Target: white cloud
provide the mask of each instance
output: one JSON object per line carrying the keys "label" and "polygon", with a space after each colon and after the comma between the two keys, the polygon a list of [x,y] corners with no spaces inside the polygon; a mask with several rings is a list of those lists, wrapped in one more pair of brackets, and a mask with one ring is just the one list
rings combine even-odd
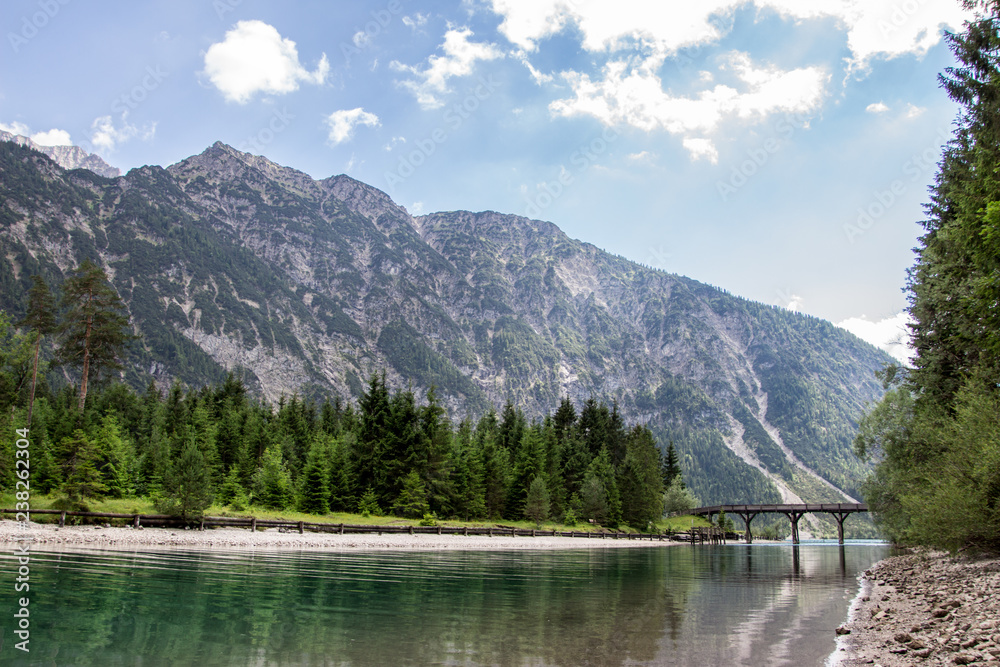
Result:
{"label": "white cloud", "polygon": [[418,12],[412,16],[407,15],[402,18],[403,24],[415,30],[425,25],[430,15]]}
{"label": "white cloud", "polygon": [[107,152],[113,151],[117,146],[138,136],[144,140],[149,140],[155,135],[156,123],[152,123],[141,129],[129,123],[123,115],[121,127],[116,127],[111,115],[97,117],[92,123],[90,141],[96,150]]}
{"label": "white cloud", "polygon": [[390,141],[384,146],[384,150],[388,152],[394,149],[396,145],[406,143],[406,137],[398,136],[390,139]]}
{"label": "white cloud", "polygon": [[[702,0],[686,3],[667,3],[660,0],[618,0],[612,3],[605,0],[492,0],[493,11],[504,18],[498,29],[514,44],[528,52],[536,50],[540,41],[574,26],[582,33],[582,47],[591,52],[619,50],[640,44],[668,54],[691,45],[717,42],[726,33],[717,19],[729,16],[737,9],[748,4],[747,0]],[[845,31],[852,62],[861,65],[875,56],[891,58],[908,53],[921,55],[940,41],[942,27],[957,29],[973,14],[951,0],[914,0],[910,3],[894,0],[753,0],[752,4],[796,20],[834,18]]]}
{"label": "white cloud", "polygon": [[805,299],[795,294],[791,294],[787,299],[787,303],[783,304],[784,308],[792,312],[798,312],[801,308]]}
{"label": "white cloud", "polygon": [[297,90],[301,82],[319,84],[324,82],[329,71],[329,63],[324,53],[315,70],[311,73],[300,63],[295,42],[283,38],[274,27],[259,20],[239,21],[226,35],[224,41],[212,44],[204,56],[205,68],[204,73],[215,87],[230,101],[245,104],[258,92],[266,94],[285,94]]}
{"label": "white cloud", "polygon": [[923,55],[940,41],[942,28],[960,29],[964,21],[973,18],[973,13],[963,9],[960,3],[949,0],[913,0],[907,3],[896,0],[818,0],[812,3],[799,0],[754,0],[758,6],[772,9],[783,15],[799,19],[834,17],[847,31],[847,43],[852,55],[852,65],[864,67],[875,57],[893,58],[906,54]]}
{"label": "white cloud", "polygon": [[43,146],[65,146],[72,145],[70,134],[67,131],[59,129],[52,129],[44,132],[39,132],[31,135],[30,139],[37,144]]}
{"label": "white cloud", "polygon": [[718,160],[718,152],[712,141],[706,138],[698,137],[685,137],[682,142],[683,146],[687,149],[693,160],[706,159],[713,164],[717,164]]}
{"label": "white cloud", "polygon": [[807,112],[819,107],[830,75],[816,66],[787,71],[755,65],[745,53],[734,52],[728,55],[726,67],[742,82],[741,91],[723,83],[702,91],[695,97],[679,97],[665,91],[661,80],[655,72],[662,60],[654,55],[640,61],[616,60],[605,65],[602,80],[594,81],[586,74],[567,72],[562,75],[572,88],[575,97],[553,101],[548,107],[555,116],[591,115],[606,125],[626,124],[648,131],[659,129],[684,136],[686,146],[696,156],[712,159],[715,149],[704,135],[714,131],[727,116],[758,122],[773,112]]}
{"label": "white cloud", "polygon": [[916,118],[923,114],[926,110],[926,108],[914,106],[911,102],[907,107],[904,117],[908,119]]}
{"label": "white cloud", "polygon": [[884,350],[902,364],[909,364],[914,351],[910,346],[910,331],[906,325],[912,321],[907,312],[902,312],[892,317],[873,322],[863,316],[859,318],[850,318],[835,325],[841,328],[846,329],[863,340]]}
{"label": "white cloud", "polygon": [[656,156],[648,151],[644,150],[636,153],[627,154],[626,158],[632,161],[639,162],[647,162],[653,160]]}
{"label": "white cloud", "polygon": [[0,130],[16,135],[29,136],[30,132],[30,128],[26,125],[17,121],[10,123],[4,123],[0,122]]}
{"label": "white cloud", "polygon": [[424,208],[424,203],[421,201],[415,201],[411,206],[409,212],[413,215],[422,215]]}
{"label": "white cloud", "polygon": [[402,86],[413,92],[422,108],[429,109],[441,107],[443,103],[440,96],[449,92],[448,80],[454,77],[466,76],[471,73],[476,62],[480,60],[491,60],[502,57],[503,53],[492,44],[470,42],[469,38],[474,34],[467,27],[447,30],[442,46],[443,56],[435,55],[429,56],[427,67],[423,69],[393,61],[390,65],[393,69],[414,75],[418,80],[408,80],[401,82]]}
{"label": "white cloud", "polygon": [[888,111],[890,108],[881,101],[875,103],[869,104],[866,108],[866,112],[871,113],[880,114]]}
{"label": "white cloud", "polygon": [[332,113],[327,117],[326,122],[329,127],[328,141],[332,145],[337,145],[351,139],[357,126],[362,125],[372,127],[380,126],[380,120],[376,114],[365,111],[362,107],[349,110],[339,110]]}
{"label": "white cloud", "polygon": [[61,146],[72,145],[70,134],[64,130],[54,128],[47,131],[32,134],[29,127],[25,124],[17,121],[8,124],[0,122],[0,130],[16,135],[28,137],[36,144],[40,146]]}

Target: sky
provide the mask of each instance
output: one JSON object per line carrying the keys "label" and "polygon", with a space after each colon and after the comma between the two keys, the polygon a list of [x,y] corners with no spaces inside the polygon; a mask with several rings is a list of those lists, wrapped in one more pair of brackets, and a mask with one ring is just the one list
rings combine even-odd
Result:
{"label": "sky", "polygon": [[39,144],[78,144],[124,171],[147,164],[171,165],[220,141],[322,179],[342,172],[383,190],[414,215],[451,210],[491,210],[555,222],[568,235],[645,265],[694,278],[740,296],[827,319],[905,359],[906,280],[943,144],[950,138],[958,108],[938,85],[938,74],[955,63],[944,36],[972,17],[957,0],[514,0],[291,2],[244,0],[161,1],[8,0],[0,4],[0,129],[30,136]]}

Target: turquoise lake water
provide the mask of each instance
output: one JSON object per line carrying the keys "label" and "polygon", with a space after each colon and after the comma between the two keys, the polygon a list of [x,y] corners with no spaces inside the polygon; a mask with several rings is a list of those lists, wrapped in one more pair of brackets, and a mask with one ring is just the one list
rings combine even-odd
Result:
{"label": "turquoise lake water", "polygon": [[891,551],[881,543],[805,544],[799,547],[777,544],[537,551],[457,552],[264,552],[164,550],[114,550],[34,551],[31,557],[30,654],[15,650],[15,562],[11,552],[0,555],[0,589],[4,612],[0,621],[0,665],[114,666],[523,665],[821,665],[835,649],[834,628],[842,622],[857,591],[857,574]]}

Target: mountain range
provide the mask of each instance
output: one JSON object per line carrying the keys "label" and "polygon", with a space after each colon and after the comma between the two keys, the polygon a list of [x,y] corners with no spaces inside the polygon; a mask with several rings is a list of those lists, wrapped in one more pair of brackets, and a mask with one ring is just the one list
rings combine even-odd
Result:
{"label": "mountain range", "polygon": [[570,238],[551,223],[495,212],[448,211],[414,217],[380,190],[342,174],[321,180],[220,143],[166,168],[148,165],[111,178],[85,168],[65,168],[27,144],[0,142],[1,307],[16,317],[23,313],[30,274],[43,274],[54,286],[85,257],[101,263],[124,300],[141,341],[130,350],[125,380],[135,385],[214,382],[234,370],[265,399],[276,402],[282,395],[358,397],[371,373],[385,372],[390,385],[424,395],[432,385],[454,420],[511,402],[535,418],[553,410],[564,396],[579,404],[591,397],[614,401],[625,422],[649,424],[663,447],[673,441],[690,487],[705,502],[849,501],[860,497],[859,483],[867,469],[852,453],[852,440],[863,406],[882,395],[874,373],[892,360],[887,354],[826,321],[740,298],[695,280],[646,267]]}

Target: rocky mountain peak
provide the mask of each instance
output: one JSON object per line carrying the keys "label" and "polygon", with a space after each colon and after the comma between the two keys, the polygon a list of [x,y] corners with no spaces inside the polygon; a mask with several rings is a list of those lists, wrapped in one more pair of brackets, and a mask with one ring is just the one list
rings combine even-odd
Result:
{"label": "rocky mountain peak", "polygon": [[46,155],[60,166],[67,170],[81,168],[86,169],[106,178],[118,178],[121,174],[120,170],[107,164],[102,158],[95,154],[89,153],[79,146],[70,145],[60,146],[43,146],[36,143],[27,137],[0,130],[0,141],[10,141],[33,149]]}

